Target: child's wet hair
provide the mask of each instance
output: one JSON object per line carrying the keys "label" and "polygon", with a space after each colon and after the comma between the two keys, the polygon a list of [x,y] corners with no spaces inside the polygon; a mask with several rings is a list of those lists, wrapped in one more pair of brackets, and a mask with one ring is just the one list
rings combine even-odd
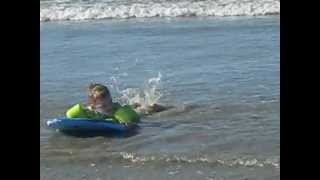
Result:
{"label": "child's wet hair", "polygon": [[88,90],[89,96],[93,96],[93,94],[98,93],[99,96],[102,97],[110,97],[110,93],[108,88],[105,86],[101,84],[97,83],[91,83],[88,88]]}

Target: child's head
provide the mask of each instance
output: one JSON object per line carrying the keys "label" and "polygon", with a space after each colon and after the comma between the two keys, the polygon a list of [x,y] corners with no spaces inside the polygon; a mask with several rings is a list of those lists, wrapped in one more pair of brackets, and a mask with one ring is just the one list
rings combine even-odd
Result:
{"label": "child's head", "polygon": [[96,104],[94,103],[101,102],[112,103],[112,99],[109,91],[107,87],[101,84],[95,83],[94,84],[90,84],[88,90],[88,94],[89,100],[91,104]]}

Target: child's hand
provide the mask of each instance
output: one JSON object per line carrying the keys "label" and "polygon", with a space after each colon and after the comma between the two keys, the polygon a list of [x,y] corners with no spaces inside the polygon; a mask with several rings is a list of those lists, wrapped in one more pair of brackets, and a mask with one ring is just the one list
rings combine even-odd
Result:
{"label": "child's hand", "polygon": [[149,107],[151,108],[153,112],[160,112],[165,110],[166,108],[165,107],[158,104],[154,104]]}
{"label": "child's hand", "polygon": [[87,105],[87,109],[92,110],[93,110],[93,108],[90,104],[88,107]]}
{"label": "child's hand", "polygon": [[137,103],[135,103],[131,106],[135,109],[142,106],[140,105],[142,104]]}

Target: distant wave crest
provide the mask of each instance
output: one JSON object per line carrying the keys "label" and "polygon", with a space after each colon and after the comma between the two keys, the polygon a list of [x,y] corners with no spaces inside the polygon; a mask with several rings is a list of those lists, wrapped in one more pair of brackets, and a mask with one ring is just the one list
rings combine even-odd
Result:
{"label": "distant wave crest", "polygon": [[109,19],[118,18],[120,19],[142,17],[142,18],[153,17],[173,17],[196,16],[250,16],[263,15],[280,14],[280,0],[193,0],[189,1],[183,0],[174,1],[170,0],[158,0],[148,1],[144,0],[136,1],[108,1],[104,0],[94,1],[94,3],[88,3],[84,1],[72,1],[68,0],[60,1],[54,0],[56,1],[40,1],[40,21],[80,20],[101,19]]}

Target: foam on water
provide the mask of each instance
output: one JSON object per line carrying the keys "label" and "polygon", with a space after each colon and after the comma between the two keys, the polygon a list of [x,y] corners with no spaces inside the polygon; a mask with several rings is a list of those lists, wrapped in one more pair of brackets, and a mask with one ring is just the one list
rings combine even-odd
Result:
{"label": "foam on water", "polygon": [[158,161],[156,162],[178,163],[204,163],[220,165],[232,167],[233,166],[257,167],[271,166],[277,169],[281,168],[280,167],[280,158],[278,157],[265,158],[245,157],[238,157],[227,159],[220,158],[216,159],[217,158],[211,158],[207,157],[204,155],[200,157],[190,157],[178,155],[172,155],[150,156],[146,156],[140,155],[133,153],[124,152],[120,152],[120,157],[133,163],[140,163],[153,162]]}
{"label": "foam on water", "polygon": [[127,1],[109,0],[83,1],[67,0],[54,0],[52,1],[40,1],[40,21],[75,20],[103,19],[114,18],[118,18],[120,19],[141,17],[145,18],[152,17],[170,17],[193,16],[239,16],[246,15],[248,16],[261,15],[280,14],[280,0],[180,0],[176,1],[166,0],[150,0],[152,1],[144,0]]}

